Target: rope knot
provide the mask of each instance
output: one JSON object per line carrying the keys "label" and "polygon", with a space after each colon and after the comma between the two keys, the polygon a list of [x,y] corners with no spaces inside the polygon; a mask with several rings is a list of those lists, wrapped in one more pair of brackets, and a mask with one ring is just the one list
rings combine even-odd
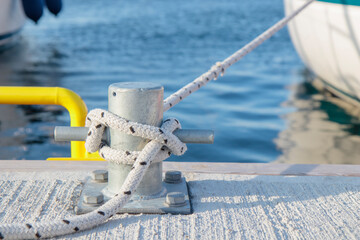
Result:
{"label": "rope knot", "polygon": [[161,128],[129,121],[110,112],[100,109],[95,109],[90,111],[86,120],[86,125],[89,129],[88,135],[85,144],[87,151],[92,153],[98,151],[100,156],[105,159],[112,162],[126,164],[133,164],[138,158],[141,152],[142,151],[126,151],[110,148],[106,143],[101,141],[104,131],[106,127],[131,135],[141,137],[158,143],[162,146],[159,150],[154,160],[157,162],[162,161],[169,157],[172,153],[176,155],[183,155],[187,149],[186,145],[179,140],[172,132],[181,128],[180,122],[174,118],[170,118],[164,121]]}
{"label": "rope knot", "polygon": [[225,72],[225,68],[221,62],[216,62],[216,64],[211,67],[210,72],[215,75],[214,78],[214,80],[217,80],[218,77],[221,73],[221,76],[223,76]]}

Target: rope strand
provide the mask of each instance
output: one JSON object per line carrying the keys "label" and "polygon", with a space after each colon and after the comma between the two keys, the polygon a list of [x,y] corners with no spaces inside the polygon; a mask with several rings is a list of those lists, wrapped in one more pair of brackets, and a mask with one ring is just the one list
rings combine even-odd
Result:
{"label": "rope strand", "polygon": [[281,29],[291,20],[313,2],[317,0],[310,0],[303,5],[292,13],[279,21],[242,48],[223,61],[222,62],[218,62],[214,65],[205,73],[200,76],[173,94],[168,97],[164,100],[164,112],[168,110],[184,99],[188,96],[207,84],[210,80],[217,79],[219,75],[223,76],[227,68],[229,67],[241,59],[272,36]]}
{"label": "rope strand", "polygon": [[[118,194],[96,210],[86,214],[72,217],[54,220],[50,222],[46,221],[42,222],[28,223],[4,224],[0,225],[0,239],[24,239],[45,238],[69,234],[92,228],[107,221],[110,218],[129,201],[143,177],[147,169],[157,156],[161,156],[163,160],[169,157],[171,152],[177,155],[182,155],[187,149],[186,145],[179,140],[172,132],[181,127],[179,121],[173,118],[164,121],[161,128],[137,123],[129,121],[105,110],[99,109],[94,109],[88,113],[86,124],[89,128],[88,136],[86,142],[86,147],[89,152],[94,152],[102,148],[102,156],[109,161],[118,160],[124,155],[123,151],[112,149],[100,141],[105,127],[110,127],[134,136],[138,136],[152,140],[139,152],[131,153],[129,150],[129,156],[137,155],[136,159],[124,159],[121,163],[130,164],[134,167],[129,173]],[[164,152],[164,145],[168,151]]]}

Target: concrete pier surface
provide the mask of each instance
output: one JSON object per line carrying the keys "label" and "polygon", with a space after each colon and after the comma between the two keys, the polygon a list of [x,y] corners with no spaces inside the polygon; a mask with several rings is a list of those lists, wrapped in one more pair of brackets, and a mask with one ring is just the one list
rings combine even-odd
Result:
{"label": "concrete pier surface", "polygon": [[[132,215],[128,214],[116,215],[106,223],[96,228],[58,238],[63,239],[73,238],[78,239],[360,239],[360,165],[305,165],[269,164],[211,163],[190,163],[164,162],[164,170],[175,169],[182,171],[187,180],[191,195],[193,213],[189,215]],[[106,162],[63,162],[29,161],[0,161],[0,223],[44,221],[72,215],[76,200],[82,189],[82,181],[93,169],[106,168]]]}

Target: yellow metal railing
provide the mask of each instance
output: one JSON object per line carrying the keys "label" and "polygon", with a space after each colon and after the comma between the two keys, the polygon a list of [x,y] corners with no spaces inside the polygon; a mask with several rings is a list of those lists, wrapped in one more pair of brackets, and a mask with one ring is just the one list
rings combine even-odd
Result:
{"label": "yellow metal railing", "polygon": [[[59,105],[65,107],[68,111],[70,115],[70,125],[73,127],[79,127],[84,126],[87,113],[87,109],[86,105],[79,95],[68,89],[57,87],[0,87],[0,104],[34,105]],[[96,160],[100,160],[97,154],[89,154],[85,149],[84,142],[77,141],[71,141],[71,158],[49,158],[48,160]]]}

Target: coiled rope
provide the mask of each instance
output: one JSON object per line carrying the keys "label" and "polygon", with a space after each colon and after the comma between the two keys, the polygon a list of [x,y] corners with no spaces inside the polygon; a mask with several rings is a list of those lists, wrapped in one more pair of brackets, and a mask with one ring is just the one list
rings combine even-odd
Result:
{"label": "coiled rope", "polygon": [[[109,112],[99,109],[95,109],[88,114],[86,125],[90,127],[86,141],[86,147],[89,152],[94,152],[98,150],[100,154],[104,159],[118,163],[132,164],[133,168],[128,175],[119,193],[113,198],[97,209],[87,214],[47,222],[0,224],[0,239],[23,239],[46,238],[68,234],[92,228],[105,222],[127,203],[143,177],[148,167],[156,157],[164,161],[172,152],[176,155],[181,155],[187,150],[186,145],[179,140],[172,132],[181,127],[179,121],[175,119],[169,119],[164,121],[161,128],[150,126],[128,121]],[[291,14],[281,20],[256,38],[244,47],[233,54],[222,62],[218,62],[208,71],[164,100],[164,111],[166,111],[194,92],[199,89],[212,79],[216,79],[225,73],[226,69],[246,55],[269,38],[286,25],[286,24],[315,0],[310,0]],[[130,135],[142,137],[151,140],[146,145],[143,150],[139,152],[121,151],[113,149],[101,142],[101,138],[104,131],[105,127],[115,128]]]}
{"label": "coiled rope", "polygon": [[176,155],[182,155],[187,149],[186,145],[179,140],[172,132],[181,127],[180,122],[176,119],[171,118],[164,121],[161,128],[129,121],[110,112],[100,109],[95,109],[90,111],[87,117],[86,126],[90,127],[85,144],[87,151],[92,153],[98,151],[101,157],[111,162],[132,165],[135,163],[142,151],[126,151],[110,148],[105,142],[101,142],[102,137],[105,127],[115,129],[127,134],[140,137],[158,142],[162,146],[161,149],[156,156],[154,161],[159,162],[164,160],[169,157],[172,153]]}
{"label": "coiled rope", "polygon": [[[0,225],[0,239],[22,239],[45,238],[68,234],[91,228],[105,222],[127,203],[142,179],[147,169],[156,157],[166,159],[172,153],[176,155],[182,155],[187,149],[186,145],[179,140],[172,132],[182,127],[178,120],[172,118],[164,121],[161,128],[137,123],[129,121],[107,111],[100,109],[95,109],[89,112],[86,123],[89,129],[86,145],[88,151],[93,152],[100,150],[100,154],[107,160],[119,163],[118,159],[119,155],[125,158],[121,163],[132,164],[132,169],[129,173],[118,194],[96,210],[86,214],[47,222],[24,223],[6,224]],[[128,134],[135,136],[139,136],[150,140],[141,152],[130,152],[111,149],[106,144],[101,142],[101,138],[104,131],[105,127],[111,127]]]}

